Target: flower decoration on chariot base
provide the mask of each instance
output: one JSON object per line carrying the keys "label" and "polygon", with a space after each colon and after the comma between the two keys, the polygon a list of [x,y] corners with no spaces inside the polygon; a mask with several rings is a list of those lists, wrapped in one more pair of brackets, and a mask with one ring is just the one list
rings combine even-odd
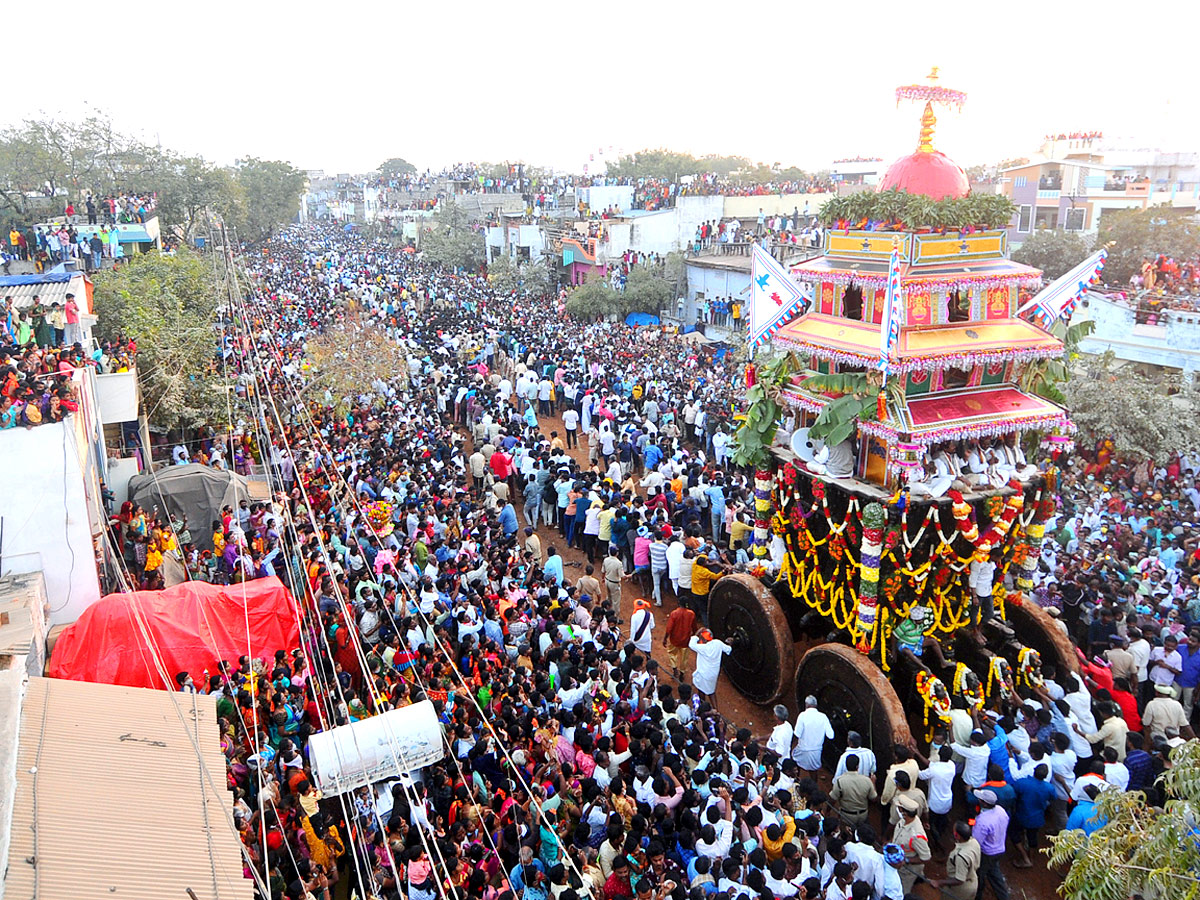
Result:
{"label": "flower decoration on chariot base", "polygon": [[365,516],[373,531],[381,538],[390,535],[394,529],[392,518],[394,508],[392,504],[386,501],[378,500],[368,503],[364,508]]}
{"label": "flower decoration on chariot base", "polygon": [[797,478],[797,471],[794,465],[789,462],[782,467],[782,482],[789,487],[795,485]]}
{"label": "flower decoration on chariot base", "polygon": [[927,671],[922,670],[917,673],[915,681],[916,689],[924,704],[924,723],[929,726],[931,714],[945,724],[950,724],[950,713],[952,706],[949,692],[941,680]]}
{"label": "flower decoration on chariot base", "polygon": [[934,575],[935,585],[940,589],[945,589],[952,581],[954,577],[954,572],[949,566],[943,565],[937,569]]}
{"label": "flower decoration on chariot base", "polygon": [[986,694],[991,699],[998,692],[1001,700],[1006,701],[1014,694],[1013,672],[1007,660],[1000,656],[993,656],[989,668]]}
{"label": "flower decoration on chariot base", "polygon": [[951,498],[952,505],[951,509],[960,532],[965,540],[972,544],[977,542],[979,535],[978,526],[974,519],[973,509],[964,499],[961,493],[956,490],[950,490],[947,495]]}
{"label": "flower decoration on chariot base", "polygon": [[983,686],[977,683],[973,688],[969,683],[969,679],[975,674],[964,663],[958,662],[956,666],[953,678],[953,689],[955,693],[963,697],[970,707],[977,711],[981,710],[985,702]]}
{"label": "flower decoration on chariot base", "polygon": [[994,495],[986,498],[984,502],[985,510],[989,519],[994,522],[1001,516],[1004,506],[1004,501],[1002,497]]}
{"label": "flower decoration on chariot base", "polygon": [[900,533],[899,529],[893,527],[888,530],[884,538],[883,545],[885,549],[890,550],[895,548],[900,543]]}
{"label": "flower decoration on chariot base", "polygon": [[899,594],[903,587],[903,577],[898,573],[893,572],[884,580],[884,595],[890,599],[893,599]]}
{"label": "flower decoration on chariot base", "polygon": [[1041,669],[1042,664],[1040,654],[1034,648],[1024,647],[1018,652],[1017,659],[1018,667],[1016,675],[1017,682],[1031,688],[1043,686],[1043,680]]}

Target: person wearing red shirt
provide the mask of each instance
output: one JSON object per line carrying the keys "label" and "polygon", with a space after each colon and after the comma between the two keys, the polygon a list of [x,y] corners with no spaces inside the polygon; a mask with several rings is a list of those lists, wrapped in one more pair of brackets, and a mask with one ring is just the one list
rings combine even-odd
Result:
{"label": "person wearing red shirt", "polygon": [[629,862],[623,854],[613,858],[611,874],[605,882],[602,891],[601,900],[631,900],[634,894],[630,879]]}
{"label": "person wearing red shirt", "polygon": [[1129,689],[1129,682],[1123,677],[1116,677],[1109,692],[1114,702],[1120,707],[1123,717],[1131,732],[1141,732],[1143,727],[1136,699]]}

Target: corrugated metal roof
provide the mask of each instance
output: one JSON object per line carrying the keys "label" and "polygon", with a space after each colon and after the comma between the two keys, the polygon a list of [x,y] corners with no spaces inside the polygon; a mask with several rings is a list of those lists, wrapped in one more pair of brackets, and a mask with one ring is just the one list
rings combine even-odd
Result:
{"label": "corrugated metal roof", "polygon": [[[215,701],[213,697],[32,677],[23,703],[8,870],[5,880],[5,900],[77,900],[84,897],[116,897],[132,900],[186,899],[189,887],[200,900],[252,900],[254,882],[244,878],[239,843],[230,826],[232,797],[225,789],[225,763],[220,749]],[[207,767],[212,783],[201,769],[200,758]]]}
{"label": "corrugated metal roof", "polygon": [[41,302],[46,305],[56,301],[64,305],[67,292],[75,294],[77,302],[86,311],[86,291],[83,273],[74,273],[74,277],[66,281],[57,280],[28,284],[16,284],[0,286],[0,301],[11,296],[17,309],[32,308],[35,296],[40,297]]}

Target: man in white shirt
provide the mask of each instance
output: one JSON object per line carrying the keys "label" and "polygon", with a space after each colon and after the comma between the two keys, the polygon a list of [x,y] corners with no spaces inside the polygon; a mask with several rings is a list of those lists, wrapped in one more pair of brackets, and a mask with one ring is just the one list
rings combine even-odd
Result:
{"label": "man in white shirt", "polygon": [[[833,739],[834,734],[829,717],[817,708],[817,698],[809,694],[805,701],[805,709],[798,715],[794,729],[797,743],[792,753],[792,757],[807,776],[811,776],[821,767],[824,742],[828,739]],[[874,772],[873,766],[871,772],[862,772],[868,776]]]}
{"label": "man in white shirt", "polygon": [[789,714],[785,705],[777,704],[774,708],[776,723],[766,743],[767,750],[773,752],[781,759],[787,758],[791,754],[794,732],[789,720]]}
{"label": "man in white shirt", "polygon": [[655,624],[654,617],[648,602],[643,599],[637,599],[635,603],[635,610],[630,620],[630,640],[637,649],[648,656],[651,652],[653,638],[652,634]]}
{"label": "man in white shirt", "polygon": [[952,750],[964,759],[964,765],[962,776],[965,784],[970,788],[979,788],[987,779],[987,767],[990,751],[985,737],[982,731],[976,730],[971,733],[970,744],[965,745],[955,742],[951,744]]}
{"label": "man in white shirt", "polygon": [[927,792],[932,831],[930,838],[932,844],[940,844],[942,836],[949,824],[948,815],[953,803],[953,782],[957,772],[953,760],[953,749],[948,745],[944,745],[938,749],[938,758],[930,761],[928,767],[920,771],[919,780],[929,782]]}
{"label": "man in white shirt", "polygon": [[877,765],[876,757],[872,750],[862,746],[861,735],[855,730],[847,733],[847,748],[840,757],[834,773],[834,780],[846,772],[845,760],[851,755],[856,756],[859,760],[858,772],[869,777],[873,777],[876,771]]}

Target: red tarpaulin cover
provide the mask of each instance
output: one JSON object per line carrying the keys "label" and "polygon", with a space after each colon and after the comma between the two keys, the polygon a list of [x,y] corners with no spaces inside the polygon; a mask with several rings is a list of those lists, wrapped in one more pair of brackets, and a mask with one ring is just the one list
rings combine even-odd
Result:
{"label": "red tarpaulin cover", "polygon": [[[201,582],[187,582],[162,590],[107,595],[90,607],[62,633],[55,644],[48,671],[50,677],[84,681],[173,690],[175,674],[188,671],[199,686],[204,669],[215,675],[217,660],[228,660],[235,666],[239,656],[263,657],[269,665],[276,650],[290,650],[298,645],[298,622],[289,592],[276,577],[269,577],[224,587]],[[171,683],[166,685],[157,669],[146,633],[150,635]],[[247,612],[250,637],[247,641]]]}

